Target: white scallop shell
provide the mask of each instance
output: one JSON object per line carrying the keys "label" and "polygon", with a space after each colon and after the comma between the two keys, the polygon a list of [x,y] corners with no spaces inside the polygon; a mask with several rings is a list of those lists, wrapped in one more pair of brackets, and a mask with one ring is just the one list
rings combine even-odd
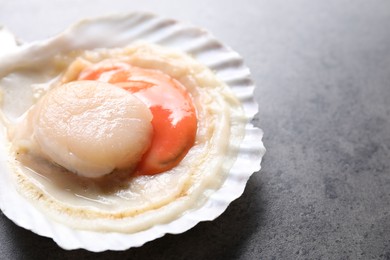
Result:
{"label": "white scallop shell", "polygon": [[[25,59],[26,55],[30,58],[29,62],[33,63],[51,56],[56,53],[59,43],[62,50],[83,49],[91,49],[101,47],[118,47],[127,45],[136,40],[142,40],[186,52],[216,72],[217,77],[230,87],[243,105],[246,115],[252,118],[259,111],[253,95],[254,85],[250,77],[250,71],[244,64],[240,55],[219,42],[208,32],[186,23],[180,22],[146,13],[132,13],[124,15],[117,15],[83,20],[72,26],[60,34],[47,40],[17,46],[12,34],[0,26],[0,70],[6,68],[16,59]],[[195,209],[171,222],[166,224],[156,225],[146,230],[134,234],[112,233],[104,233],[75,230],[53,221],[39,211],[29,203],[19,194],[11,183],[11,175],[7,169],[6,152],[2,147],[0,151],[0,208],[6,216],[18,225],[43,236],[52,238],[60,247],[71,250],[81,248],[96,252],[108,250],[123,250],[133,247],[138,247],[147,242],[163,236],[168,233],[175,234],[185,232],[200,222],[212,220],[222,214],[231,202],[241,196],[248,180],[252,173],[260,170],[260,165],[265,149],[261,140],[263,134],[262,130],[247,123],[245,137],[241,145],[238,157],[222,186],[210,196],[207,202],[199,208]],[[75,35],[83,37],[73,37]]]}

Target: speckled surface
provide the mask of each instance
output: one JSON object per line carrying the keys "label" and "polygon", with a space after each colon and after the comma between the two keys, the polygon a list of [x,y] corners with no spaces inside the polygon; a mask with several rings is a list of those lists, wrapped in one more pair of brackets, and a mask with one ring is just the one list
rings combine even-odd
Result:
{"label": "speckled surface", "polygon": [[242,54],[253,73],[253,77],[257,84],[256,94],[260,110],[254,122],[264,129],[267,150],[262,170],[251,178],[243,196],[232,204],[224,214],[213,222],[202,223],[182,235],[169,235],[138,248],[122,252],[91,253],[81,250],[67,252],[59,248],[49,239],[40,237],[18,227],[0,213],[0,259],[386,259],[390,259],[390,153],[390,1],[343,0],[321,1],[304,0],[288,1],[141,1],[109,1],[77,2],[77,8],[67,8],[76,4],[76,0],[30,1],[0,1],[0,21],[22,38],[28,40],[42,39],[61,30],[81,17],[131,10],[147,10],[189,22],[212,31],[216,36]]}

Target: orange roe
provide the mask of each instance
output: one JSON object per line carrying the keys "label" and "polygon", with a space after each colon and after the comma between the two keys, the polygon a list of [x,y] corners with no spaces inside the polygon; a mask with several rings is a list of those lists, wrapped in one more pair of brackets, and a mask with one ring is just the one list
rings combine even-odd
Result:
{"label": "orange roe", "polygon": [[145,175],[151,175],[163,172],[171,169],[177,165],[182,160],[194,143],[197,129],[197,120],[195,108],[191,98],[182,84],[168,75],[158,70],[147,69],[136,67],[124,62],[118,61],[106,60],[88,67],[81,72],[78,79],[81,80],[96,80],[111,83],[123,88],[130,92],[146,104],[150,109],[153,115],[152,124],[154,131],[150,147],[143,157],[136,170],[138,174]]}

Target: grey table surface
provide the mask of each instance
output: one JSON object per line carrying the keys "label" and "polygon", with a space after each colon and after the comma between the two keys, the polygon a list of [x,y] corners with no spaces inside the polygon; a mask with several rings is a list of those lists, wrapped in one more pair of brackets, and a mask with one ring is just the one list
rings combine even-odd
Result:
{"label": "grey table surface", "polygon": [[80,18],[110,13],[144,10],[186,21],[207,29],[242,55],[250,68],[257,86],[255,94],[259,104],[259,112],[254,122],[265,131],[264,141],[267,148],[261,171],[252,176],[242,197],[231,204],[224,214],[212,222],[201,223],[189,231],[179,235],[168,235],[137,248],[122,252],[91,253],[83,250],[63,251],[51,239],[40,237],[17,226],[0,213],[0,259],[390,259],[390,22],[390,0],[342,0],[320,1],[307,0],[285,1],[178,1],[90,1],[60,0],[46,1],[0,0],[0,22],[25,41],[43,39],[60,31]]}

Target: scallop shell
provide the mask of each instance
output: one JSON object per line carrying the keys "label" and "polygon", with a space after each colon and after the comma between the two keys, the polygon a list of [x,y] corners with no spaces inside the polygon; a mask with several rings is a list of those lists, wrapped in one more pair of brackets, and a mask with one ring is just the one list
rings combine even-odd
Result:
{"label": "scallop shell", "polygon": [[[250,78],[250,70],[244,65],[241,56],[214,38],[209,32],[186,23],[181,22],[147,13],[132,13],[123,15],[114,15],[80,21],[56,36],[47,40],[23,44],[18,46],[13,35],[4,28],[0,27],[0,71],[6,71],[12,64],[11,60],[22,59],[28,55],[31,64],[37,62],[53,55],[57,52],[58,45],[64,51],[75,49],[92,49],[102,47],[108,48],[125,46],[136,40],[157,44],[185,52],[214,71],[219,79],[223,81],[231,88],[242,104],[246,115],[251,118],[259,111],[253,95],[255,86]],[[253,173],[260,170],[260,165],[265,149],[261,140],[263,134],[262,130],[248,123],[245,129],[245,136],[240,148],[238,157],[221,187],[209,196],[205,204],[186,213],[169,223],[156,225],[146,230],[132,234],[114,233],[102,233],[89,231],[75,230],[54,221],[43,214],[18,193],[12,184],[11,173],[7,166],[5,146],[0,149],[0,170],[1,174],[0,189],[0,208],[6,216],[18,225],[39,235],[52,238],[61,247],[69,250],[81,248],[91,251],[98,252],[109,250],[125,250],[132,247],[138,247],[147,242],[163,236],[168,233],[177,234],[187,231],[200,222],[213,220],[224,212],[231,202],[241,196],[249,178]],[[4,128],[0,140],[5,143]]]}

